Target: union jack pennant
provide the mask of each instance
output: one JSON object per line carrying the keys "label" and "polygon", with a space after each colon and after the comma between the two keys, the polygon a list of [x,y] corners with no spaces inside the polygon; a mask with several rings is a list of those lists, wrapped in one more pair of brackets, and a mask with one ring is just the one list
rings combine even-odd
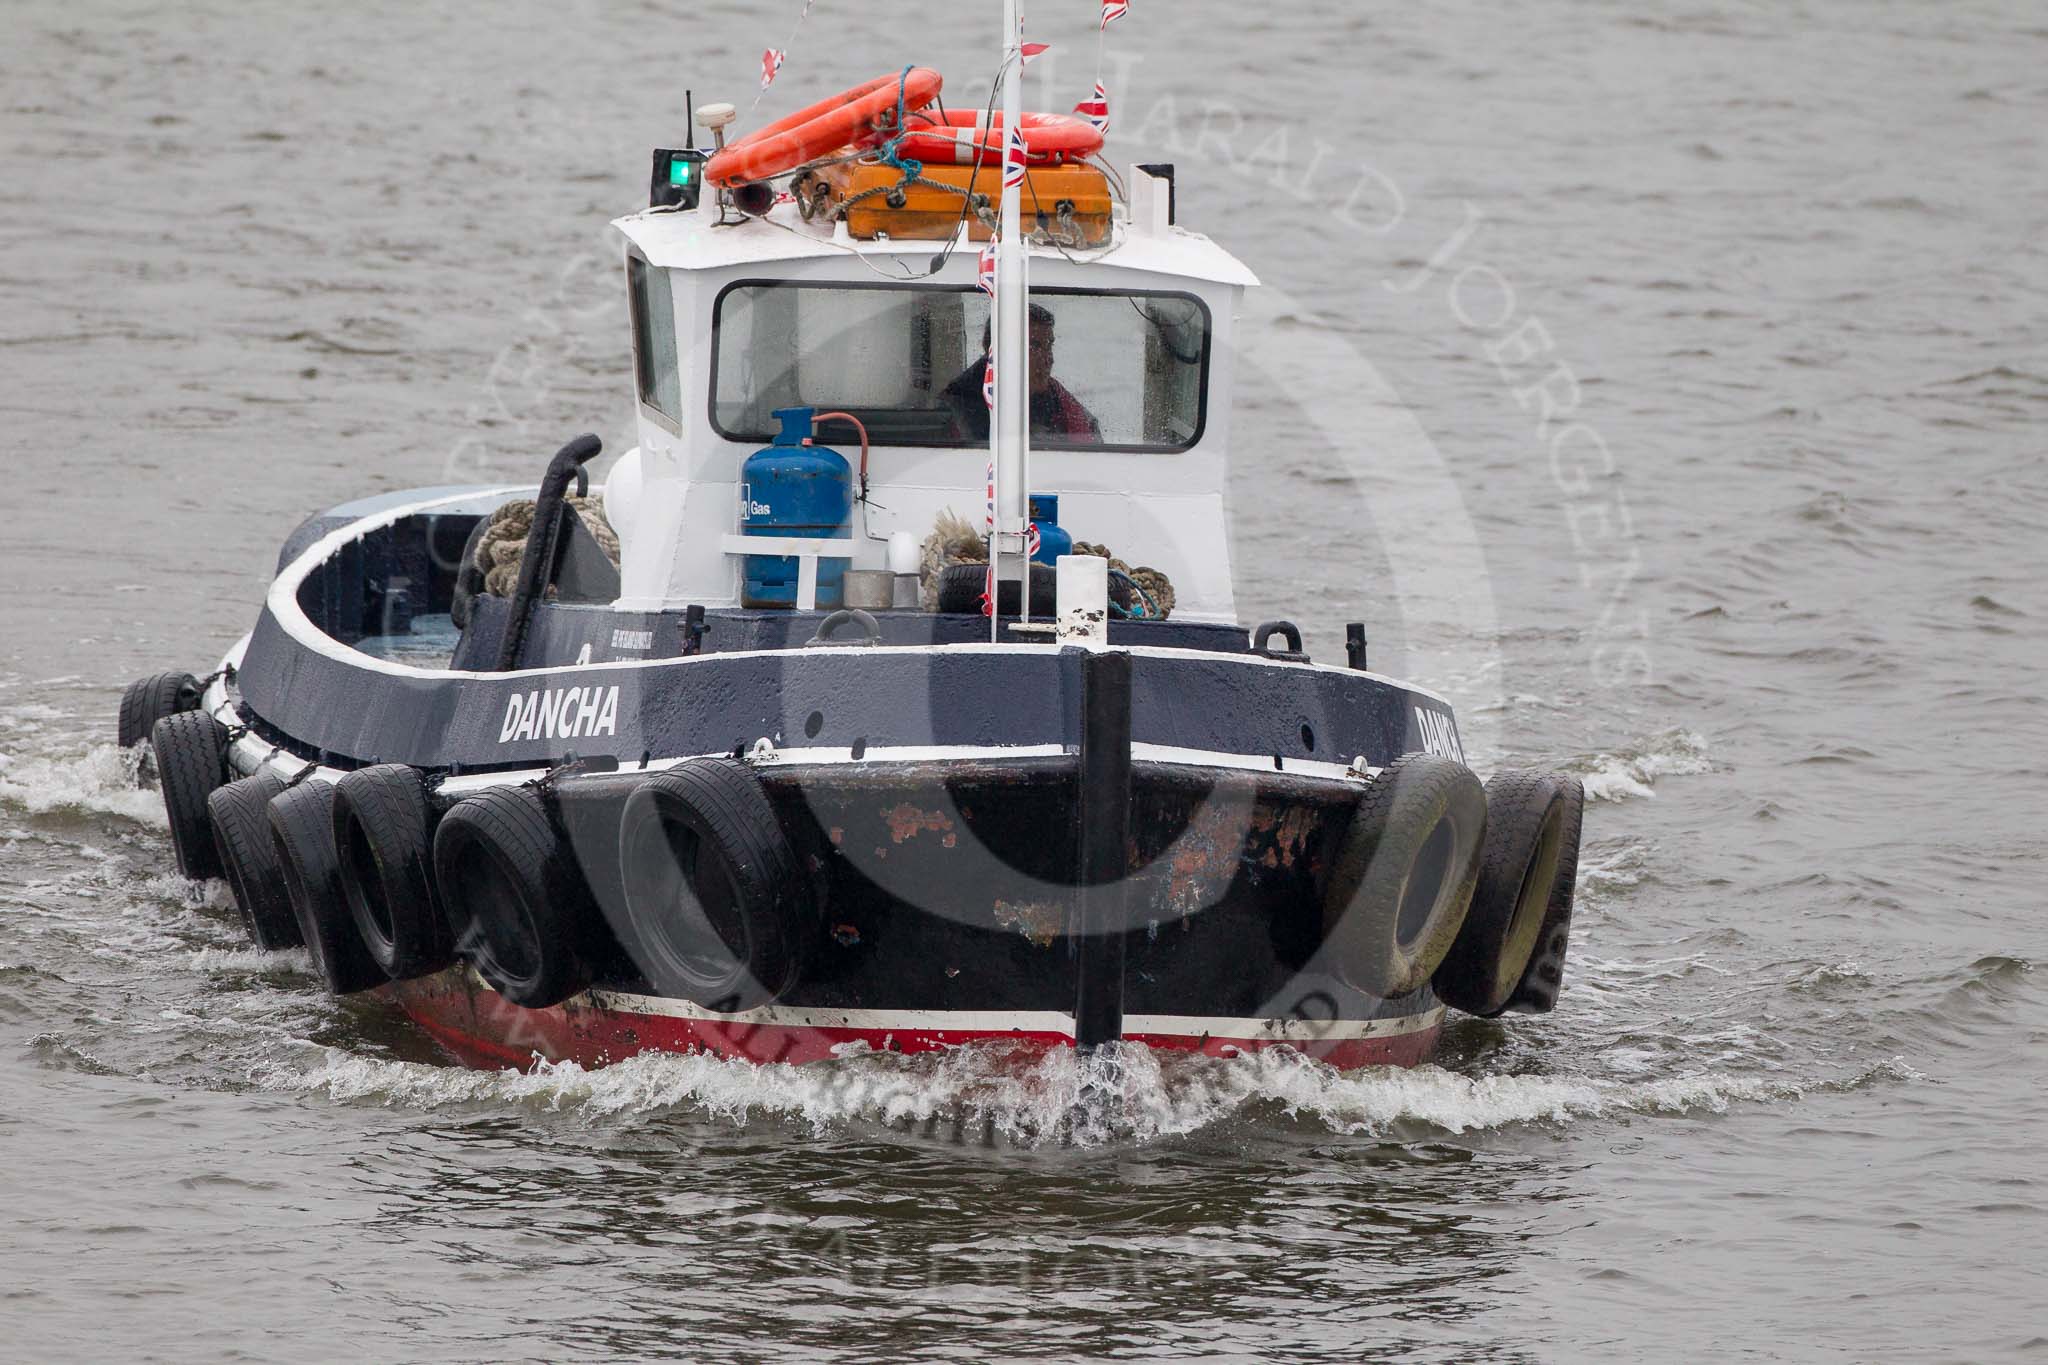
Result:
{"label": "union jack pennant", "polygon": [[[982,391],[986,406],[992,411],[995,407],[997,378],[995,353],[993,346],[985,363]],[[990,494],[990,515],[993,516],[993,492]]]}
{"label": "union jack pennant", "polygon": [[[985,498],[985,527],[990,538],[989,547],[991,551],[985,572],[981,608],[983,616],[993,616],[997,590],[994,557],[995,508],[996,504],[996,468],[992,452],[986,467]],[[993,405],[993,363],[992,358],[984,385],[984,393]]]}
{"label": "union jack pennant", "polygon": [[1011,127],[1007,132],[1003,177],[1003,186],[1005,190],[1021,188],[1025,181],[1027,164],[1027,147],[1020,129]]}
{"label": "union jack pennant", "polygon": [[1092,98],[1078,103],[1074,107],[1074,112],[1084,118],[1097,132],[1106,134],[1109,128],[1109,106],[1106,88],[1101,81],[1096,81]]}
{"label": "union jack pennant", "polygon": [[991,236],[990,240],[984,244],[979,256],[976,286],[993,300],[996,293],[997,243],[995,236]]}
{"label": "union jack pennant", "polygon": [[770,48],[763,51],[762,63],[761,89],[766,90],[775,78],[788,55],[785,50]]}
{"label": "union jack pennant", "polygon": [[1129,9],[1129,0],[1103,0],[1102,16],[1099,27],[1106,29],[1110,23],[1126,16]]}
{"label": "union jack pennant", "polygon": [[1020,64],[1026,64],[1049,49],[1050,44],[1025,42],[1020,47]]}

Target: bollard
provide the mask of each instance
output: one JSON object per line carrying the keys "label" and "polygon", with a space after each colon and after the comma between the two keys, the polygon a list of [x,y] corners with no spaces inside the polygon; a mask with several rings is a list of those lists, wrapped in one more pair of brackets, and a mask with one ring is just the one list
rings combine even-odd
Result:
{"label": "bollard", "polygon": [[1125,651],[1090,651],[1082,660],[1082,720],[1079,758],[1077,904],[1074,934],[1077,974],[1075,1042],[1084,1051],[1122,1038],[1131,792],[1131,655]]}

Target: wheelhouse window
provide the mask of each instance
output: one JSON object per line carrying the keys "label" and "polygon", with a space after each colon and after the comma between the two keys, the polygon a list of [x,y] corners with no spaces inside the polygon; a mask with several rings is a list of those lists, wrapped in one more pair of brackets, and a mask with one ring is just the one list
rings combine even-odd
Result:
{"label": "wheelhouse window", "polygon": [[[731,440],[765,443],[778,428],[772,411],[791,405],[852,412],[878,445],[981,446],[988,440],[988,411],[982,392],[990,309],[988,297],[972,286],[808,285],[783,281],[745,281],[726,287],[715,304],[711,415],[714,429]],[[1200,299],[1185,293],[1034,288],[1031,293],[1029,373],[1033,444],[1036,448],[1174,452],[1199,441],[1204,423],[1210,339],[1210,314]]]}
{"label": "wheelhouse window", "polygon": [[671,288],[667,271],[654,268],[636,254],[628,257],[629,290],[639,402],[665,418],[671,427],[680,424],[680,376]]}

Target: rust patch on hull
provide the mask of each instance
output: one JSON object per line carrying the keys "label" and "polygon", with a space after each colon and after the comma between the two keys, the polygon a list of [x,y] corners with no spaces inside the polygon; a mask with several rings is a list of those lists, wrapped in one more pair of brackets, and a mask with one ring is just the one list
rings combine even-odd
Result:
{"label": "rust patch on hull", "polygon": [[[926,811],[908,802],[904,802],[880,812],[888,826],[892,841],[899,846],[924,831],[949,834],[953,827],[950,818],[941,810]],[[949,837],[947,844],[951,846],[952,841]]]}
{"label": "rust patch on hull", "polygon": [[996,921],[1007,928],[1013,928],[1037,947],[1048,949],[1058,937],[1065,924],[1065,908],[1053,902],[1012,902],[999,899],[994,902],[993,910]]}

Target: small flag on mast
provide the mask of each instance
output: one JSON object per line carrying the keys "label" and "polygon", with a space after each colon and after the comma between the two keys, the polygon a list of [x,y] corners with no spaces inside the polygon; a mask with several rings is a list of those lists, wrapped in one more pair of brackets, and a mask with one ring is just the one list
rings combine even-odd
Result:
{"label": "small flag on mast", "polygon": [[766,90],[775,78],[784,62],[787,54],[784,50],[770,48],[763,51],[762,66],[761,89]]}
{"label": "small flag on mast", "polygon": [[1009,128],[1007,132],[1003,178],[1003,186],[1006,190],[1019,188],[1024,184],[1027,166],[1027,146],[1019,128]]}
{"label": "small flag on mast", "polygon": [[[994,557],[995,542],[996,470],[993,452],[986,467],[985,508],[985,529],[990,538],[990,555],[984,577],[984,589],[981,605],[982,615],[993,616],[997,590]],[[985,392],[990,394],[992,403],[993,366],[991,358],[990,377],[985,383]]]}
{"label": "small flag on mast", "polygon": [[1050,44],[1025,42],[1020,47],[1020,64],[1027,64],[1050,48]]}
{"label": "small flag on mast", "polygon": [[1103,6],[1100,27],[1105,29],[1112,22],[1126,16],[1129,8],[1129,0],[1103,0]]}
{"label": "small flag on mast", "polygon": [[979,256],[976,286],[993,300],[996,292],[996,238],[992,236],[984,245]]}
{"label": "small flag on mast", "polygon": [[1092,98],[1078,103],[1074,107],[1074,112],[1082,117],[1099,133],[1107,133],[1109,126],[1109,109],[1106,89],[1102,82],[1096,81]]}

